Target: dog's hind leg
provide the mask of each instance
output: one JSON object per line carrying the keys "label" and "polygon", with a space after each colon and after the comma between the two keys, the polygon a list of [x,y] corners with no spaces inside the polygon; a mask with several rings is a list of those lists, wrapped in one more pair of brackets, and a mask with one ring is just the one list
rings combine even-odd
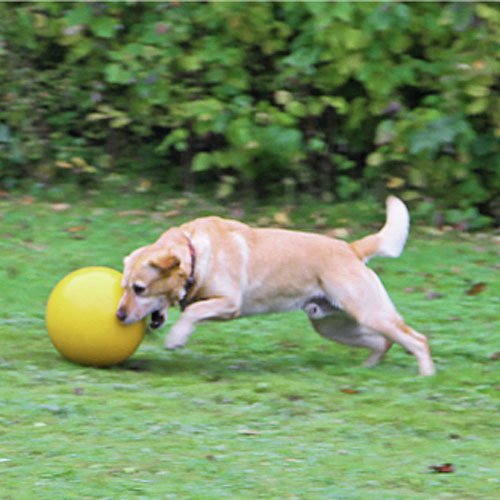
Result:
{"label": "dog's hind leg", "polygon": [[383,359],[385,355],[394,343],[381,335],[375,334],[368,334],[363,336],[360,345],[367,348],[371,350],[370,356],[363,362],[363,366],[368,367],[372,367],[376,365]]}
{"label": "dog's hind leg", "polygon": [[399,316],[388,318],[381,318],[377,317],[367,321],[371,328],[375,329],[383,335],[389,340],[399,344],[416,357],[419,368],[419,374],[426,376],[435,374],[435,368],[431,356],[427,338],[410,327]]}
{"label": "dog's hind leg", "polygon": [[[325,290],[332,298],[340,303],[343,309],[353,317],[359,324],[377,332],[385,337],[389,343],[395,342],[399,344],[416,357],[418,363],[420,375],[433,375],[435,370],[427,340],[425,336],[417,332],[406,324],[396,310],[380,280],[372,270],[363,266],[356,269],[355,278],[348,282],[343,282],[340,287],[334,276],[332,280],[324,280],[323,285]],[[377,362],[380,358],[381,351],[368,359]]]}

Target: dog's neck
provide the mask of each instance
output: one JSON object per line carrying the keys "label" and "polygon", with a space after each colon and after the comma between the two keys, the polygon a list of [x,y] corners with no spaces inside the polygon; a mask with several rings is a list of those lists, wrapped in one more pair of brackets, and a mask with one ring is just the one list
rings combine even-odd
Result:
{"label": "dog's neck", "polygon": [[184,286],[184,292],[183,296],[179,302],[180,308],[183,312],[188,305],[189,305],[188,298],[189,293],[194,285],[195,281],[196,252],[193,245],[191,240],[188,235],[185,235],[188,244],[191,260],[191,269],[189,277],[188,277]]}

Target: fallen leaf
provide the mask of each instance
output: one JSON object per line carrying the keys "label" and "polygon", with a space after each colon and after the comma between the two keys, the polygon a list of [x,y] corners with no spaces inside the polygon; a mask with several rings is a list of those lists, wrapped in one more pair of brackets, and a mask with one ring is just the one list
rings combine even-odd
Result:
{"label": "fallen leaf", "polygon": [[480,282],[473,284],[465,293],[470,296],[474,296],[479,294],[486,288],[487,284],[488,283],[483,282]]}
{"label": "fallen leaf", "polygon": [[280,212],[276,212],[273,216],[273,221],[277,224],[283,226],[289,226],[291,225],[291,221],[288,214],[286,212],[282,211]]}
{"label": "fallen leaf", "polygon": [[144,210],[127,210],[125,211],[121,211],[116,214],[120,217],[137,216],[147,216],[148,214],[148,212]]}
{"label": "fallen leaf", "polygon": [[22,205],[28,206],[33,204],[35,200],[32,196],[26,195],[22,197],[21,201]]}
{"label": "fallen leaf", "polygon": [[500,360],[500,351],[498,351],[496,352],[491,355],[490,354],[490,359],[494,361],[496,361]]}
{"label": "fallen leaf", "polygon": [[51,205],[51,207],[54,211],[59,212],[67,210],[72,207],[71,206],[71,205],[67,203],[55,203]]}
{"label": "fallen leaf", "polygon": [[359,390],[346,388],[345,389],[341,389],[341,392],[345,394],[359,394],[360,392]]}
{"label": "fallen leaf", "polygon": [[428,292],[425,294],[425,298],[428,300],[433,300],[441,298],[444,296],[442,293],[436,292]]}
{"label": "fallen leaf", "polygon": [[260,435],[263,433],[261,432],[256,430],[248,429],[240,429],[239,431],[238,429],[238,434],[243,435],[253,436]]}
{"label": "fallen leaf", "polygon": [[67,229],[67,232],[72,233],[78,233],[86,230],[86,226],[82,225],[78,225],[76,226],[72,226]]}
{"label": "fallen leaf", "polygon": [[176,217],[181,215],[181,211],[176,209],[174,209],[169,211],[168,211],[163,214],[165,218],[166,217],[168,218],[172,217]]}
{"label": "fallen leaf", "polygon": [[455,469],[452,463],[446,463],[445,464],[437,465],[433,465],[429,466],[429,469],[437,473],[451,473],[455,472]]}

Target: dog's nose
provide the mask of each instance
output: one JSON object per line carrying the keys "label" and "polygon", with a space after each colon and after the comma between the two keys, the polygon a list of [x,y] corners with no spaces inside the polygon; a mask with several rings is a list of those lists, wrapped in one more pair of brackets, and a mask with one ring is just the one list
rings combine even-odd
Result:
{"label": "dog's nose", "polygon": [[116,315],[119,320],[123,322],[127,317],[127,313],[126,312],[123,308],[119,308],[117,311]]}

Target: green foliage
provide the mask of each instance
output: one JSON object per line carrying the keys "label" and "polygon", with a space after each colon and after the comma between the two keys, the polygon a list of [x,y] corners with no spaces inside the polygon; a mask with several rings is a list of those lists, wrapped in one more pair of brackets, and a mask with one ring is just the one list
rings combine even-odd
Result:
{"label": "green foliage", "polygon": [[220,183],[219,196],[230,196],[243,188],[265,195],[283,189],[281,179],[293,179],[298,190],[345,200],[359,195],[362,190],[380,191],[392,187],[409,201],[435,200],[436,205],[457,210],[494,214],[499,187],[499,99],[496,84],[500,11],[496,5],[484,3],[256,3],[63,3],[0,4],[0,133],[1,177],[8,183],[28,174],[47,179],[71,173],[59,171],[56,164],[80,157],[97,171],[94,177],[105,176],[112,169],[126,168],[161,177],[188,188],[197,183]]}

